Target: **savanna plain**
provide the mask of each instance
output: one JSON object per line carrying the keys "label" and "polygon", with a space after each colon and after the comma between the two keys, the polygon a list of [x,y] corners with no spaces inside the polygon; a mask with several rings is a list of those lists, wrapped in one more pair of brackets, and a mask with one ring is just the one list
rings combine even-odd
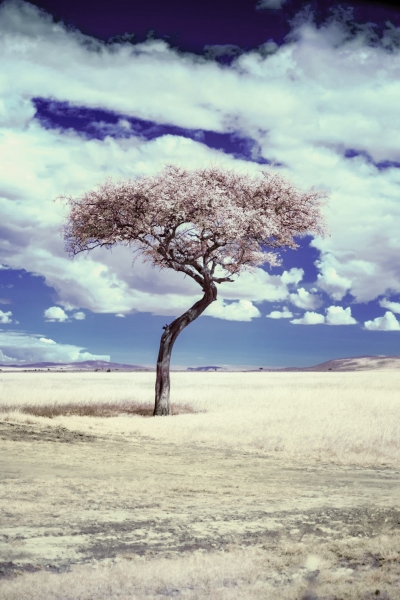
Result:
{"label": "savanna plain", "polygon": [[0,597],[4,600],[50,600],[157,599],[166,598],[240,600],[307,600],[400,599],[400,372],[392,370],[348,372],[291,372],[171,373],[173,417],[152,417],[155,373],[88,372],[84,373],[0,372],[0,507],[1,511],[0,560]]}

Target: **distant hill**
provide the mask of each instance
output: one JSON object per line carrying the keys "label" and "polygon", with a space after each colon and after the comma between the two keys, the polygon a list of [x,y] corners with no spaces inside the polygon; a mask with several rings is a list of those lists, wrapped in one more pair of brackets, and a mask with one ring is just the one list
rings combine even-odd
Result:
{"label": "distant hill", "polygon": [[[355,357],[335,359],[308,367],[292,367],[278,368],[229,365],[212,365],[196,367],[172,367],[171,371],[178,370],[192,372],[306,372],[316,372],[333,371],[338,372],[376,370],[400,370],[400,356],[362,356]],[[140,371],[155,372],[155,367],[148,367],[95,360],[97,361],[85,361],[70,363],[41,362],[26,364],[0,364],[0,369],[34,370],[61,371]]]}
{"label": "distant hill", "polygon": [[69,363],[42,362],[26,364],[0,364],[0,368],[36,369],[44,369],[57,370],[61,369],[66,370],[86,370],[91,371],[96,370],[119,370],[130,371],[139,370],[148,371],[149,369],[142,366],[136,365],[121,364],[117,363],[98,360],[94,361],[85,361]]}
{"label": "distant hill", "polygon": [[204,366],[200,367],[189,367],[188,366],[187,371],[217,371],[218,369],[223,370],[227,370],[222,367],[218,366]]}
{"label": "distant hill", "polygon": [[340,371],[338,372],[351,371],[380,370],[385,370],[400,369],[400,356],[370,356],[366,356],[345,358],[335,359],[309,367],[297,368],[289,368],[277,369],[280,371]]}
{"label": "distant hill", "polygon": [[394,369],[400,369],[400,356],[362,356],[356,357],[334,359],[309,367],[287,367],[283,368],[255,367],[245,367],[225,366],[221,367],[217,366],[189,367],[186,369],[189,371],[213,371],[217,370],[226,371],[277,372],[311,372],[336,371],[340,372],[349,371],[356,371]]}

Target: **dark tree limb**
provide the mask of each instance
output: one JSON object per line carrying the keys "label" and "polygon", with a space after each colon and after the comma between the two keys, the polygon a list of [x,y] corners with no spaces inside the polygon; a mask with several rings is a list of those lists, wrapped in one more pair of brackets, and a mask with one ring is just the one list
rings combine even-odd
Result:
{"label": "dark tree limb", "polygon": [[204,296],[183,314],[167,326],[163,327],[164,331],[161,338],[157,363],[157,367],[155,391],[155,406],[153,416],[166,416],[171,414],[170,403],[170,361],[173,346],[178,336],[182,330],[203,313],[210,304],[217,299],[217,289],[213,281],[208,281],[204,286]]}

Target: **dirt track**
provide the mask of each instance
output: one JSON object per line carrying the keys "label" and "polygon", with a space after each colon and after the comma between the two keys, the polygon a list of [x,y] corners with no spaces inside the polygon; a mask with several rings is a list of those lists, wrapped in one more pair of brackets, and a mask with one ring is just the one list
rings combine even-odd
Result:
{"label": "dirt track", "polygon": [[74,564],[135,554],[167,555],[200,549],[221,548],[230,543],[244,545],[284,538],[295,540],[338,539],[377,535],[382,533],[400,531],[400,508],[399,503],[400,471],[390,469],[364,469],[321,464],[310,466],[295,462],[282,464],[282,460],[262,454],[217,450],[194,444],[182,447],[172,443],[161,443],[146,437],[105,439],[51,426],[45,428],[33,424],[1,422],[0,427],[0,504],[2,516],[0,546],[0,576],[11,576],[20,572],[46,569],[62,572]]}

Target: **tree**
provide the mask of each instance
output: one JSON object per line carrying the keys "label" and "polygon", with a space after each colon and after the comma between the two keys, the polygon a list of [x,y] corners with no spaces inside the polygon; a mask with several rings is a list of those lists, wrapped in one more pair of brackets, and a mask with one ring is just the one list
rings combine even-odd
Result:
{"label": "tree", "polygon": [[155,265],[184,273],[198,283],[203,291],[203,297],[178,318],[163,327],[157,362],[154,415],[170,415],[170,363],[172,348],[180,332],[204,312],[207,307],[217,299],[217,284],[234,281],[232,276],[268,262],[271,266],[281,264],[275,249],[286,247],[297,248],[295,237],[309,233],[324,235],[324,222],[321,210],[326,194],[312,190],[303,193],[278,174],[273,175],[263,172],[254,177],[214,166],[191,171],[169,164],[160,174],[115,183],[109,178],[105,183],[77,198],[66,197],[71,209],[63,231],[67,251],[71,256],[100,247],[109,248],[118,243],[132,246]]}

